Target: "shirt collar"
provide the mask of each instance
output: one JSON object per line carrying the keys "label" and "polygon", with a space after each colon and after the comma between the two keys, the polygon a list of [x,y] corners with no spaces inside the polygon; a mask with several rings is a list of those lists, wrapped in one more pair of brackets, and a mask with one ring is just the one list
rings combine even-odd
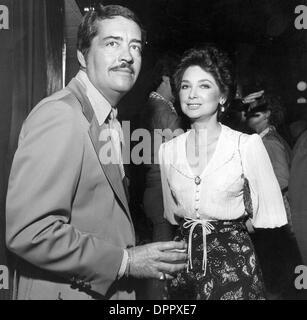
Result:
{"label": "shirt collar", "polygon": [[267,135],[270,131],[274,131],[275,129],[275,127],[271,125],[272,126],[270,126],[261,132],[259,134],[262,139],[265,135]]}
{"label": "shirt collar", "polygon": [[83,86],[85,88],[86,94],[93,108],[96,117],[100,126],[103,124],[108,117],[112,109],[112,107],[108,101],[106,99],[95,87],[91,82],[88,77],[86,73],[82,70],[80,70],[76,76],[76,78]]}

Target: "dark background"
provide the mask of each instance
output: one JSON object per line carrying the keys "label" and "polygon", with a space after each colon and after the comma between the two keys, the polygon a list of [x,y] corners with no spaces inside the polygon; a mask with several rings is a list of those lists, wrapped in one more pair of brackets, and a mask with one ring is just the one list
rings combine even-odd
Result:
{"label": "dark background", "polygon": [[[95,6],[99,2],[105,4],[119,4],[126,5],[137,13],[144,25],[148,33],[148,44],[144,54],[143,72],[140,77],[139,83],[145,84],[148,71],[161,54],[170,50],[180,54],[186,49],[207,42],[215,42],[229,51],[237,65],[238,78],[243,86],[243,93],[247,94],[253,90],[263,87],[269,88],[281,96],[288,110],[288,122],[300,117],[302,110],[306,110],[306,104],[297,104],[297,98],[302,97],[307,98],[307,94],[299,92],[296,87],[298,81],[307,80],[307,30],[297,30],[294,25],[294,21],[297,16],[294,12],[296,5],[307,4],[306,0],[166,0],[138,0],[120,1],[76,0],[82,12],[85,7]],[[143,92],[137,85],[127,98],[126,101],[134,100],[136,104],[141,101],[136,92]],[[135,107],[125,109],[130,115],[137,111]]]}

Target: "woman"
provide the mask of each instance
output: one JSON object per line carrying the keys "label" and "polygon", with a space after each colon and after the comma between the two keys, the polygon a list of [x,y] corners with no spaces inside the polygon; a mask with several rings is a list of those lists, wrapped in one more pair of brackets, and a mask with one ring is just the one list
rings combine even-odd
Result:
{"label": "woman", "polygon": [[286,224],[287,220],[281,193],[268,156],[260,137],[254,134],[250,136],[233,130],[218,123],[218,113],[223,112],[231,97],[234,82],[231,62],[225,53],[212,46],[207,46],[202,49],[193,49],[184,54],[175,74],[175,83],[179,96],[182,111],[190,120],[192,130],[162,145],[159,151],[164,202],[164,215],[173,224],[179,224],[178,240],[184,238],[188,243],[189,264],[186,271],[179,273],[169,286],[169,299],[265,299],[265,294],[260,269],[245,223],[248,218],[253,226],[261,228],[272,228]]}

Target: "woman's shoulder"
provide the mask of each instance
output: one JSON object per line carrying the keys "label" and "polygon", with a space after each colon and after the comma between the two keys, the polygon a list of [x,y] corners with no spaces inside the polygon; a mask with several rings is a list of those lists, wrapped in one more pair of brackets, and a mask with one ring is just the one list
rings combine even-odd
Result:
{"label": "woman's shoulder", "polygon": [[233,142],[237,142],[243,145],[249,145],[249,144],[261,142],[261,137],[257,134],[249,134],[238,131],[231,128],[227,126],[223,125],[222,124],[223,129],[225,132],[225,134],[229,140],[232,140]]}

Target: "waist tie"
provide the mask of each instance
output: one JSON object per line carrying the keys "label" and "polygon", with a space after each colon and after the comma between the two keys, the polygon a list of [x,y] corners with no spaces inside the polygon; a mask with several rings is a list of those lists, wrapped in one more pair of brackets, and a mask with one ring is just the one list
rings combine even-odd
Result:
{"label": "waist tie", "polygon": [[189,265],[191,269],[193,269],[192,258],[192,240],[193,232],[196,226],[199,224],[202,226],[203,236],[203,252],[202,269],[204,272],[204,276],[206,275],[207,261],[207,247],[206,238],[207,234],[211,234],[211,231],[214,230],[214,226],[208,221],[215,221],[213,220],[196,219],[190,218],[184,218],[185,222],[183,223],[183,227],[186,228],[190,228],[189,234],[188,245],[188,261],[187,272],[189,272]]}

